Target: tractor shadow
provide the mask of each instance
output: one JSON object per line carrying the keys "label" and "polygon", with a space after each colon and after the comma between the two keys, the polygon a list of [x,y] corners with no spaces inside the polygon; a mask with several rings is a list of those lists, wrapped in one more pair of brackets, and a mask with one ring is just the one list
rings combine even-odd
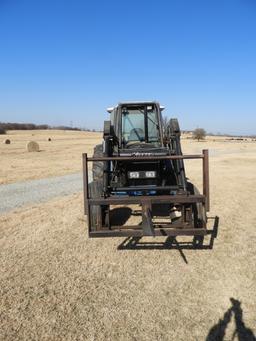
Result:
{"label": "tractor shadow", "polygon": [[230,298],[231,303],[231,307],[224,313],[223,318],[219,320],[219,322],[212,327],[209,332],[205,340],[208,341],[224,341],[225,337],[226,330],[230,322],[233,314],[234,315],[235,325],[235,329],[232,336],[231,340],[235,339],[236,336],[239,341],[256,341],[256,337],[251,329],[245,326],[243,319],[243,311],[241,307],[241,302],[233,298]]}
{"label": "tractor shadow", "polygon": [[207,230],[207,235],[210,235],[210,238],[207,244],[205,242],[200,245],[196,245],[193,241],[193,237],[191,236],[192,241],[180,241],[178,242],[176,237],[172,237],[170,236],[166,238],[163,242],[155,241],[152,237],[152,242],[144,241],[143,242],[142,237],[128,237],[116,248],[119,250],[157,250],[155,249],[162,250],[169,250],[174,249],[180,252],[183,259],[187,264],[186,258],[182,250],[207,250],[212,249],[214,245],[214,241],[218,234],[219,222],[219,216],[209,217],[208,220],[213,220],[213,227],[211,230]]}
{"label": "tractor shadow", "polygon": [[132,209],[128,207],[120,207],[110,210],[110,215],[111,225],[125,225],[125,224],[131,216],[132,214]]}

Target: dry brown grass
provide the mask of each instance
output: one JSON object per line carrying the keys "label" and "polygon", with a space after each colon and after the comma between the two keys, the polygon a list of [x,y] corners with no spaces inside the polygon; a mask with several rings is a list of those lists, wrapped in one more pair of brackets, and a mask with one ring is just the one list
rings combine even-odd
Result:
{"label": "dry brown grass", "polygon": [[[81,155],[84,151],[91,155],[95,144],[101,143],[102,133],[69,131],[51,130],[32,130],[30,131],[9,131],[6,136],[13,142],[9,145],[0,145],[0,158],[1,162],[0,173],[0,184],[9,183],[19,181],[35,179],[66,174],[81,171]],[[216,137],[212,136],[207,138],[206,141],[200,142],[193,141],[187,138],[191,135],[187,134],[182,137],[183,148],[184,152],[201,152],[201,148],[208,148],[212,151],[212,155],[228,152],[232,154],[242,152],[254,153],[256,150],[256,142],[246,141],[228,141],[226,137]],[[31,139],[33,135],[32,139],[38,142],[40,146],[40,153],[27,153],[26,148],[27,141]],[[51,143],[47,140],[51,136]]]}
{"label": "dry brown grass", "polygon": [[[124,239],[87,239],[86,221],[83,216],[82,193],[46,203],[18,210],[0,217],[0,260],[1,282],[0,289],[1,297],[0,306],[1,340],[8,340],[179,340],[205,340],[210,331],[214,329],[221,319],[225,321],[232,297],[241,302],[242,318],[245,326],[256,333],[256,221],[255,202],[256,172],[255,144],[216,142],[183,142],[184,152],[198,152],[203,147],[214,148],[211,159],[211,188],[212,206],[211,215],[220,215],[220,226],[219,235],[212,250],[173,249],[169,250],[148,249],[142,250],[118,250],[117,247]],[[195,182],[200,184],[199,161],[187,161],[188,176]],[[236,327],[234,315],[227,326],[224,340],[231,340]],[[82,141],[78,140],[73,146],[78,156]],[[144,241],[161,241],[164,239],[155,239],[145,238]],[[178,242],[184,239],[177,238]]]}
{"label": "dry brown grass", "polygon": [[[51,130],[50,133],[52,140],[50,144],[48,140],[49,134],[48,130],[34,131],[9,131],[6,137],[10,138],[12,142],[10,145],[0,145],[0,158],[1,162],[0,173],[0,184],[9,183],[31,179],[35,179],[81,171],[81,154],[84,152],[92,153],[94,145],[100,140],[102,133],[79,132]],[[26,149],[27,141],[31,139],[37,141],[40,146],[40,153],[28,153]]]}

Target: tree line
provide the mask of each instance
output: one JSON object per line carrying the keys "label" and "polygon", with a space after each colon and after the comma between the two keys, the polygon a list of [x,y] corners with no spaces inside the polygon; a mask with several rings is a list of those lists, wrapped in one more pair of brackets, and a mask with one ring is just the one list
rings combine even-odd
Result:
{"label": "tree line", "polygon": [[57,126],[53,127],[46,124],[39,124],[39,125],[31,123],[1,123],[0,121],[0,134],[5,134],[7,130],[40,130],[51,129],[66,130],[70,130],[81,131],[82,129],[77,127],[63,126]]}

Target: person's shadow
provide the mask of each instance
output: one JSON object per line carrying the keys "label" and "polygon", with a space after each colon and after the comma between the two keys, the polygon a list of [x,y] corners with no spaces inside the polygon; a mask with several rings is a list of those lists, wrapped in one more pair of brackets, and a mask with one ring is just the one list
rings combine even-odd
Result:
{"label": "person's shadow", "polygon": [[236,326],[231,339],[233,341],[236,335],[239,341],[256,341],[256,338],[252,330],[246,327],[243,318],[243,311],[241,307],[241,302],[233,298],[230,298],[232,305],[224,314],[223,318],[219,320],[219,322],[211,328],[206,338],[206,341],[220,341],[224,340],[226,330],[228,325],[234,313],[235,323]]}

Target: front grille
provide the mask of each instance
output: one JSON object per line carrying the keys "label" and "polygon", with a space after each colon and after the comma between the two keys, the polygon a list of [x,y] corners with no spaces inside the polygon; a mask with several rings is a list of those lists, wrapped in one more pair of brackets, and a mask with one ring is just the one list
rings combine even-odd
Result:
{"label": "front grille", "polygon": [[146,185],[150,186],[150,185],[152,186],[157,185],[157,179],[152,179],[153,178],[149,179],[129,179],[128,182],[128,186],[146,186]]}

